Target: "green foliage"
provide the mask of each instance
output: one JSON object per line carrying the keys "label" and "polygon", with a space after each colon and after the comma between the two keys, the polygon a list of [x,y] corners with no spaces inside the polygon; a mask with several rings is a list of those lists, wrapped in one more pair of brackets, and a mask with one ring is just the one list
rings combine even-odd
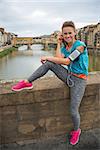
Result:
{"label": "green foliage", "polygon": [[0,53],[0,58],[5,57],[3,56],[7,55],[13,51],[17,50],[17,47],[12,47],[10,48],[5,49],[1,52]]}

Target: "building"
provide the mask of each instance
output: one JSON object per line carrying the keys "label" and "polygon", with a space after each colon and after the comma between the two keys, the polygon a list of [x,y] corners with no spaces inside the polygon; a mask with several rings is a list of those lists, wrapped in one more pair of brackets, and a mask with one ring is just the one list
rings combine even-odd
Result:
{"label": "building", "polygon": [[95,48],[100,49],[100,23],[98,23],[94,25],[89,25],[82,28],[78,29],[78,37],[77,35],[78,39],[79,39],[85,42],[89,49],[90,48]]}
{"label": "building", "polygon": [[13,33],[7,32],[6,33],[4,28],[0,28],[0,47],[8,45],[14,45],[15,41],[14,43],[14,38],[18,36],[17,35]]}
{"label": "building", "polygon": [[33,37],[16,37],[16,44],[23,44],[21,45],[26,44],[32,44],[33,42]]}
{"label": "building", "polygon": [[4,42],[4,37],[3,39],[4,32],[4,28],[0,28],[0,47],[3,46]]}

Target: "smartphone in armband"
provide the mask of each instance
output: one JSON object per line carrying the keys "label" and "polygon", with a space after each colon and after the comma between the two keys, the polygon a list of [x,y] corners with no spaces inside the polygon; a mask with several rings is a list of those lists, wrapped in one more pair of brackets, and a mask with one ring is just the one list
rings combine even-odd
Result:
{"label": "smartphone in armband", "polygon": [[81,53],[79,50],[75,49],[68,57],[71,61],[74,61]]}

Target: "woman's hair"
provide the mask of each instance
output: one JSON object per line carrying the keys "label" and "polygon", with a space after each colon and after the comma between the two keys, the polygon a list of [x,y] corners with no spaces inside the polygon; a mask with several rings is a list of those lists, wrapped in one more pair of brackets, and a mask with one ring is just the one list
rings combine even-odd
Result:
{"label": "woman's hair", "polygon": [[68,21],[64,22],[62,26],[62,31],[64,27],[72,27],[75,31],[76,29],[74,23],[71,21]]}

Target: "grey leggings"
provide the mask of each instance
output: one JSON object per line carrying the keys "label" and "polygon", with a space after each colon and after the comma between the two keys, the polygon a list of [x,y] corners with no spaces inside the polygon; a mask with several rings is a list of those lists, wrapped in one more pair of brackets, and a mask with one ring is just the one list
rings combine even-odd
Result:
{"label": "grey leggings", "polygon": [[[70,109],[73,123],[74,127],[74,130],[77,130],[80,126],[80,119],[79,108],[82,98],[83,97],[86,85],[86,80],[81,79],[76,77],[72,75],[71,78],[74,82],[74,86],[72,87],[70,87],[70,94],[71,102]],[[37,79],[41,77],[47,73],[48,71],[49,70],[50,70],[55,73],[57,77],[67,84],[68,71],[62,66],[58,64],[48,61],[47,62],[40,66],[28,79],[29,82],[32,82]]]}

